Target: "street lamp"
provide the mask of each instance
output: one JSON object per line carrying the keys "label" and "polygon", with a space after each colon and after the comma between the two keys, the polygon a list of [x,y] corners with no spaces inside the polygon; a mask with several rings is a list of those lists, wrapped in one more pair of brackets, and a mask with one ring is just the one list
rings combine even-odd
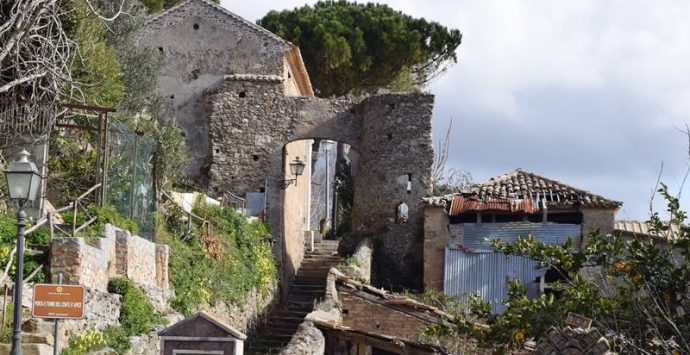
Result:
{"label": "street lamp", "polygon": [[330,203],[330,176],[329,171],[330,167],[330,163],[329,159],[331,150],[333,145],[333,141],[325,140],[321,143],[325,152],[326,172],[326,178],[325,185],[326,189],[325,194],[326,194],[325,203],[325,212],[326,228],[329,229],[330,227],[329,209]]}
{"label": "street lamp", "polygon": [[19,159],[10,163],[5,172],[10,199],[16,201],[18,205],[17,214],[17,261],[15,278],[14,301],[14,310],[11,355],[21,355],[21,314],[23,278],[24,239],[26,220],[26,214],[24,210],[28,202],[33,201],[36,197],[41,177],[35,164],[28,159],[30,155],[26,150],[22,150],[18,155]]}
{"label": "street lamp", "polygon": [[294,177],[293,179],[289,179],[283,180],[283,189],[285,189],[293,182],[295,182],[295,186],[297,186],[297,178],[302,175],[306,165],[299,157],[297,157],[289,164],[291,173]]}

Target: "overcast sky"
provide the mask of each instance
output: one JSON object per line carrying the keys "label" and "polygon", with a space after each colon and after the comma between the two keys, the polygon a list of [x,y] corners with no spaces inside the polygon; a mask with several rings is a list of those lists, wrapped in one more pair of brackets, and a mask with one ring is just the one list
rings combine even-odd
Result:
{"label": "overcast sky", "polygon": [[[690,119],[690,1],[614,1],[592,0],[565,1],[455,0],[392,0],[380,2],[414,16],[423,17],[460,30],[464,37],[458,52],[458,63],[428,88],[437,97],[434,118],[435,139],[442,138],[451,116],[453,120],[450,166],[469,170],[477,183],[519,167],[625,203],[617,219],[645,219],[648,215],[651,192],[663,161],[663,180],[677,193],[688,164],[688,139],[680,131]],[[290,8],[315,1],[222,0],[222,6],[254,22],[270,10]],[[690,207],[690,199],[682,197],[683,206]]]}

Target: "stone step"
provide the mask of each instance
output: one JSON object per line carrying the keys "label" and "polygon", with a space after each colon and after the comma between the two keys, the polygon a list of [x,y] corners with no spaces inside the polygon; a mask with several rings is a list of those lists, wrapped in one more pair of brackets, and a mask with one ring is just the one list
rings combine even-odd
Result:
{"label": "stone step", "polygon": [[[53,355],[53,347],[49,345],[43,344],[31,344],[23,343],[21,347],[23,355]],[[0,344],[0,354],[9,354],[11,350],[11,344]]]}
{"label": "stone step", "polygon": [[308,310],[304,310],[286,309],[288,310],[284,310],[275,313],[275,316],[280,317],[282,316],[287,317],[296,317],[301,319],[305,319],[306,315],[310,313]]}
{"label": "stone step", "polygon": [[315,300],[323,298],[326,292],[326,283],[329,271],[334,266],[342,262],[342,258],[337,255],[338,241],[326,241],[317,244],[314,252],[307,251],[301,264],[288,290],[288,294],[277,307],[273,308],[263,324],[250,332],[245,348],[245,354],[249,355],[260,354],[264,355],[271,354],[279,354],[281,349],[289,342],[308,313],[312,311]]}
{"label": "stone step", "polygon": [[317,298],[322,297],[325,295],[325,291],[301,290],[293,290],[288,294],[291,296],[307,296]]}
{"label": "stone step", "polygon": [[324,291],[326,290],[325,283],[323,284],[296,284],[293,282],[289,289],[289,292],[292,292],[294,290],[309,290],[320,291]]}
{"label": "stone step", "polygon": [[53,334],[49,333],[24,333],[23,331],[22,338],[22,343],[31,344],[45,344],[50,346],[54,346],[54,338]]}

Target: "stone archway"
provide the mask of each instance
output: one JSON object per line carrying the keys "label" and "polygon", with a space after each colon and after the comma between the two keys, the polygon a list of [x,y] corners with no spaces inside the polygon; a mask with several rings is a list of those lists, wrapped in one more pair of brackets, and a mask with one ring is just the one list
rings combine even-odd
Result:
{"label": "stone archway", "polygon": [[[372,282],[377,286],[421,288],[422,280],[423,198],[428,191],[433,155],[431,135],[431,120],[434,96],[426,94],[393,94],[372,96],[358,102],[341,99],[326,99],[284,96],[280,82],[252,75],[251,79],[228,79],[220,90],[207,94],[210,138],[210,189],[212,193],[230,192],[241,195],[247,192],[266,189],[266,219],[277,242],[277,255],[283,255],[289,243],[300,243],[299,236],[286,236],[282,211],[285,207],[286,191],[281,188],[286,165],[284,147],[287,143],[303,139],[322,138],[346,143],[356,148],[360,154],[358,178],[355,182],[355,197],[353,209],[353,229],[359,236],[373,236],[376,247]],[[409,206],[408,224],[396,224],[396,208],[402,201]],[[289,281],[294,274],[294,267],[281,267],[283,280]],[[301,261],[301,254],[290,257]]]}

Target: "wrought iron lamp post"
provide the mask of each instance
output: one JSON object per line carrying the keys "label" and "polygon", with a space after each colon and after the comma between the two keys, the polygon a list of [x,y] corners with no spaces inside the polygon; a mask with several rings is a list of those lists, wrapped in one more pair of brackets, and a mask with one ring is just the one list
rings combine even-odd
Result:
{"label": "wrought iron lamp post", "polygon": [[329,160],[331,151],[333,146],[333,142],[328,140],[322,141],[323,149],[325,154],[326,170],[326,178],[325,185],[326,189],[325,194],[325,212],[326,228],[330,230],[330,215],[329,211],[330,203],[330,176],[329,172],[330,168],[330,162]]}
{"label": "wrought iron lamp post", "polygon": [[36,197],[41,177],[35,164],[28,159],[30,155],[26,150],[22,150],[18,155],[19,159],[10,163],[5,172],[10,199],[16,201],[18,205],[17,212],[17,233],[16,242],[17,260],[14,290],[14,308],[11,355],[21,355],[21,325],[22,321],[21,312],[23,280],[24,234],[25,236],[26,214],[24,210],[28,202],[33,201]]}

